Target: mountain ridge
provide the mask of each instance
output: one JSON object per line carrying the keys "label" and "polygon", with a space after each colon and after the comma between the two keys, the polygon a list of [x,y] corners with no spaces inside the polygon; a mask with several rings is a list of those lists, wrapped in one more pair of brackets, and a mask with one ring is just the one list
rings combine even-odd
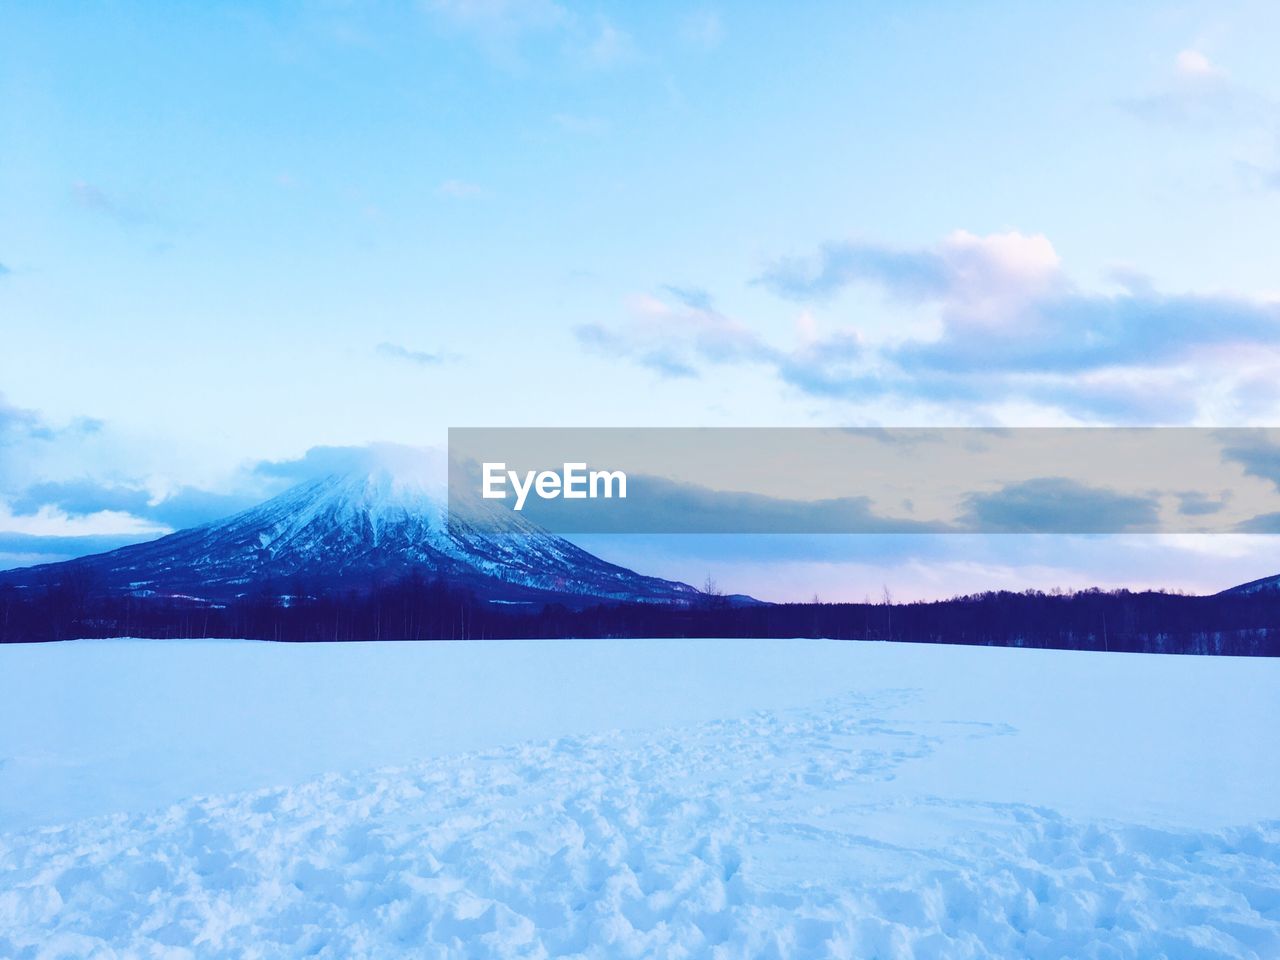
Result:
{"label": "mountain ridge", "polygon": [[1261,578],[1231,587],[1221,591],[1217,595],[1242,595],[1276,591],[1280,593],[1280,574]]}

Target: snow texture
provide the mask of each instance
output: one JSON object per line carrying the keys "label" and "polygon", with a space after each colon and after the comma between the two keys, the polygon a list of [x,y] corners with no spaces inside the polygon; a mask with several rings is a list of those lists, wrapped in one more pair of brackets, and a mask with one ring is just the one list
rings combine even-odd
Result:
{"label": "snow texture", "polygon": [[[784,643],[744,647],[743,659],[762,667],[761,650],[847,663],[842,692],[728,717],[622,731],[592,730],[178,803],[156,812],[107,815],[0,835],[0,957],[791,957],[1266,958],[1280,956],[1280,819],[1225,825],[1214,816],[1276,805],[1268,762],[1243,769],[1232,788],[1255,795],[1220,806],[1181,796],[1168,816],[1128,820],[1086,814],[1090,804],[1044,775],[1072,757],[1044,757],[1045,731],[1027,738],[1013,719],[1036,723],[1028,703],[1051,703],[1061,744],[1094,733],[1077,677],[1114,672],[1133,687],[1129,704],[1111,703],[1109,720],[1130,715],[1157,761],[1134,775],[1172,787],[1183,763],[1210,767],[1211,742],[1229,734],[1211,712],[1200,718],[1206,741],[1154,737],[1139,717],[1195,681],[1188,707],[1219,702],[1227,719],[1274,720],[1265,697],[1277,677],[1271,663],[1105,655]],[[1008,702],[960,710],[949,688],[966,686],[965,663],[979,692],[1000,675],[1010,684]],[[1097,741],[1096,775],[1123,778],[1122,752]],[[1233,732],[1273,758],[1276,726]],[[1067,807],[1009,800],[1024,778],[1033,796],[1060,796]],[[734,658],[733,642],[703,645],[701,657]],[[674,646],[639,644],[639,653],[656,662]],[[550,657],[575,645],[534,644]],[[631,681],[652,692],[658,682],[642,673]],[[1206,796],[1222,788],[1222,779],[1199,786]],[[451,647],[465,661],[476,644]],[[956,772],[977,764],[978,780]],[[544,687],[527,698],[552,699]]]}

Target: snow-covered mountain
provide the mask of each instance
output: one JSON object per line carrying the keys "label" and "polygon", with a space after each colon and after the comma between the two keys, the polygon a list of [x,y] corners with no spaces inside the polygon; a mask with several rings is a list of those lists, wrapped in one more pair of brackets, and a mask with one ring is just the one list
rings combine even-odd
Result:
{"label": "snow-covered mountain", "polygon": [[605,561],[509,512],[500,525],[449,520],[446,487],[437,472],[376,464],[300,484],[257,506],[232,517],[102,554],[0,574],[0,582],[33,587],[76,573],[96,590],[145,596],[178,595],[204,599],[224,599],[270,591],[278,595],[367,588],[415,572],[474,590],[482,598],[500,602],[631,600],[662,603],[691,602],[700,592],[686,584],[644,576]]}

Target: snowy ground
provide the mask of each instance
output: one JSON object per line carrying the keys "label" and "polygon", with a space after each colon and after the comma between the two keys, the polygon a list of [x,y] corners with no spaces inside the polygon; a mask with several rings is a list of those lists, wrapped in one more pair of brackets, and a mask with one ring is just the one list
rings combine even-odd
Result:
{"label": "snowy ground", "polygon": [[0,648],[0,957],[794,956],[799,957],[1280,957],[1280,662],[792,641],[602,642],[289,646],[255,644],[111,642]]}

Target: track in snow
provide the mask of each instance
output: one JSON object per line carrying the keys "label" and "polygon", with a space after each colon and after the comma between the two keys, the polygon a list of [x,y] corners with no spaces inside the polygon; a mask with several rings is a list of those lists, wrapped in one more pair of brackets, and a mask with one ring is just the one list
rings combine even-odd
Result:
{"label": "track in snow", "polygon": [[573,737],[428,761],[405,768],[315,779],[294,787],[193,800],[150,815],[105,817],[0,837],[0,956],[11,957],[695,957],[1272,957],[1280,955],[1280,822],[1219,830],[1165,829],[1070,819],[1043,807],[951,800],[893,789],[898,772],[927,763],[960,741],[1017,735],[1007,724],[901,720],[915,693],[891,690],[845,696],[816,705],[654,732]]}

